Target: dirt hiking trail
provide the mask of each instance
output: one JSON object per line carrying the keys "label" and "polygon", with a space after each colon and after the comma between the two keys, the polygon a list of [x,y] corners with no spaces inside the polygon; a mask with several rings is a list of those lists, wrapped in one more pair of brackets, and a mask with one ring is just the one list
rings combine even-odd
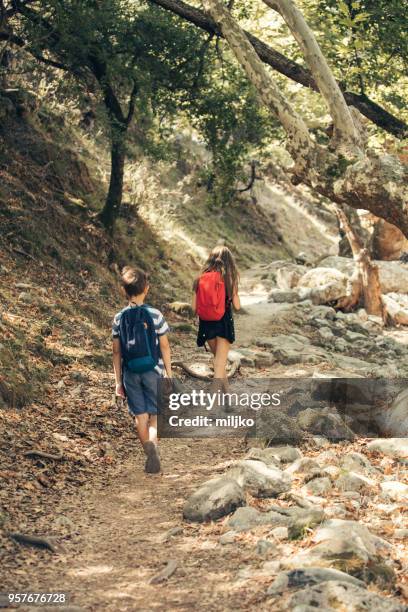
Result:
{"label": "dirt hiking trail", "polygon": [[[5,553],[8,571],[2,574],[2,591],[65,591],[71,596],[67,610],[99,611],[200,610],[207,611],[244,610],[285,610],[279,598],[270,599],[266,593],[278,570],[280,560],[311,546],[310,536],[300,541],[289,541],[271,534],[271,526],[263,525],[238,533],[230,540],[221,537],[228,531],[228,516],[215,522],[200,524],[183,521],[182,509],[187,497],[204,482],[223,473],[234,460],[243,458],[248,449],[243,439],[196,439],[162,440],[160,446],[163,473],[149,476],[143,472],[144,456],[126,411],[112,405],[112,376],[110,372],[91,372],[82,386],[72,383],[78,375],[61,367],[54,372],[54,390],[33,413],[27,411],[25,419],[38,419],[38,436],[29,443],[46,451],[54,437],[65,450],[70,464],[65,467],[43,462],[42,466],[25,457],[26,482],[17,487],[14,499],[16,514],[8,529],[52,536],[61,546],[57,553],[21,546],[7,540]],[[266,302],[267,288],[259,279],[261,270],[257,269],[244,274],[242,300],[245,314],[236,317],[237,348],[253,346],[257,336],[270,334],[274,316],[281,306]],[[383,533],[384,525],[376,516],[375,504],[365,497],[359,506],[345,497],[343,517],[361,520]],[[201,360],[209,358],[194,349],[193,334],[175,344],[175,357]],[[278,376],[291,373],[291,367],[277,365],[254,371],[242,368],[241,376]],[[336,452],[365,451],[365,440],[338,446],[327,443],[324,450]],[[260,510],[266,510],[277,501],[248,496],[248,504]],[[93,467],[83,471],[78,456],[80,452],[87,455]],[[318,455],[321,449],[301,446],[302,454],[311,457]],[[259,541],[271,538],[273,545],[265,551],[259,552]],[[59,429],[46,423],[50,414],[58,414]],[[21,456],[23,448],[10,448],[11,461]],[[160,575],[170,561],[172,574],[161,580]],[[397,548],[398,567],[402,568],[403,551]],[[84,424],[71,423],[80,411]],[[10,482],[17,476],[11,463],[9,469]],[[44,421],[51,431],[40,430]],[[27,605],[20,610],[38,610]],[[404,576],[397,574],[400,584]],[[41,468],[42,484],[37,467]],[[303,485],[301,478],[294,484]],[[385,469],[393,470],[388,462]]]}

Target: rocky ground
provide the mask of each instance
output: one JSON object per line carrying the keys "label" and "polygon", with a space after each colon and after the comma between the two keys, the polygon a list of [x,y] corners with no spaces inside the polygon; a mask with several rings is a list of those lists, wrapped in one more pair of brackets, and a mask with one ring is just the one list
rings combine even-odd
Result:
{"label": "rocky ground", "polygon": [[[240,439],[162,440],[163,474],[148,477],[143,471],[143,458],[126,412],[112,401],[112,375],[102,367],[93,371],[92,364],[56,365],[46,395],[24,410],[2,412],[5,435],[1,442],[2,555],[1,572],[2,590],[65,590],[71,594],[70,610],[251,610],[342,610],[407,611],[408,453],[407,438],[372,439],[360,436],[334,442],[321,431],[311,433],[304,405],[297,415],[297,426],[305,433],[298,442],[266,448],[263,440],[248,442]],[[250,271],[243,279],[244,313],[236,317],[237,352],[242,364],[237,380],[272,377],[277,378],[344,376],[401,375],[408,366],[407,335],[403,328],[384,330],[379,321],[360,313],[345,315],[309,298],[294,302],[276,302],[278,270],[287,267],[275,264]],[[208,369],[209,356],[195,350],[192,324],[185,309],[183,314],[170,314],[176,359],[182,358],[194,368]],[[23,545],[13,533],[43,536],[43,548]],[[400,402],[399,414],[406,415],[406,403]]]}

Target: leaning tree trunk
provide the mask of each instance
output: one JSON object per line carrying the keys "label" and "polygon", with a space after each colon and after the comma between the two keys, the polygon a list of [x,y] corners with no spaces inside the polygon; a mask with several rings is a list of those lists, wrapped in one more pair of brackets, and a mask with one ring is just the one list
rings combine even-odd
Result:
{"label": "leaning tree trunk", "polygon": [[350,281],[350,287],[349,294],[338,302],[337,306],[346,310],[350,310],[361,303],[368,314],[379,316],[385,321],[386,319],[386,311],[382,299],[382,295],[380,283],[378,266],[372,262],[368,249],[364,245],[353,229],[344,211],[340,206],[336,206],[336,213],[342,228],[349,241],[356,267],[353,275]]}
{"label": "leaning tree trunk", "polygon": [[203,4],[212,16],[263,102],[280,122],[286,133],[288,150],[294,162],[293,181],[297,183],[304,182],[317,192],[338,204],[347,204],[356,209],[363,208],[397,226],[408,238],[408,168],[396,156],[382,155],[366,149],[365,135],[358,116],[358,111],[353,112],[346,104],[342,92],[337,84],[312,32],[292,0],[264,0],[264,2],[281,14],[296,40],[329,110],[334,124],[333,137],[326,148],[313,140],[304,121],[294,109],[260,59],[245,33],[233,18],[228,8],[219,0],[203,0]]}
{"label": "leaning tree trunk", "polygon": [[109,189],[104,206],[100,214],[100,218],[104,226],[110,231],[112,231],[121,206],[122,201],[125,158],[125,148],[124,137],[121,135],[112,137],[111,152],[111,169]]}

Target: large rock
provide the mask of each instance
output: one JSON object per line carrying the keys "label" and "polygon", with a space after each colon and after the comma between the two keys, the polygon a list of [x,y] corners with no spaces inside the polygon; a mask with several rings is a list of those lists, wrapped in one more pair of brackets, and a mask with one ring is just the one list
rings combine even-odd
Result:
{"label": "large rock", "polygon": [[408,300],[407,296],[401,294],[393,293],[388,294],[383,294],[382,298],[385,305],[388,313],[392,319],[394,323],[402,325],[408,325]]}
{"label": "large rock", "polygon": [[285,470],[290,474],[310,474],[316,472],[320,468],[319,464],[315,459],[308,457],[303,457],[294,462],[289,466]]}
{"label": "large rock", "polygon": [[346,473],[342,473],[336,480],[336,486],[340,491],[357,492],[367,489],[373,489],[376,485],[375,481],[361,474],[351,471]]}
{"label": "large rock", "polygon": [[290,475],[274,467],[268,466],[261,461],[255,460],[241,460],[229,472],[230,476],[236,479],[239,485],[254,496],[260,498],[275,497],[284,492],[290,490],[292,481]]}
{"label": "large rock", "polygon": [[364,582],[356,578],[338,570],[327,568],[311,567],[309,568],[299,568],[292,570],[280,572],[277,576],[267,592],[268,595],[274,595],[283,593],[289,588],[297,588],[311,586],[329,581],[337,581],[346,582],[361,587],[365,587]]}
{"label": "large rock", "polygon": [[359,473],[363,474],[376,473],[377,471],[371,464],[369,460],[363,454],[356,452],[351,452],[342,456],[340,460],[340,464],[342,469]]}
{"label": "large rock", "polygon": [[[374,260],[379,269],[380,282],[383,293],[403,293],[408,294],[408,265],[398,261],[384,261]],[[320,264],[324,266],[336,269],[349,277],[353,274],[355,267],[353,260],[348,258],[335,256],[331,256],[322,260]]]}
{"label": "large rock", "polygon": [[251,448],[248,452],[246,459],[260,460],[267,465],[277,466],[281,463],[290,463],[302,457],[302,455],[298,448],[291,446],[273,446],[266,448]]}
{"label": "large rock", "polygon": [[295,612],[308,612],[314,610],[320,610],[326,612],[337,612],[341,610],[349,612],[406,612],[406,606],[393,599],[383,597],[362,587],[344,581],[330,580],[298,591],[292,596],[288,605],[287,610]]}
{"label": "large rock", "polygon": [[275,456],[279,459],[281,463],[291,463],[301,458],[302,454],[298,448],[291,446],[275,446],[263,450],[273,452]]}
{"label": "large rock", "polygon": [[380,438],[371,441],[367,445],[367,449],[370,451],[381,453],[394,458],[407,459],[408,457],[408,438]]}
{"label": "large rock", "polygon": [[310,344],[310,340],[306,337],[299,334],[293,334],[289,335],[279,335],[261,338],[257,340],[256,344],[269,350],[275,359],[285,365],[301,363],[309,363],[314,364],[326,360],[328,356],[324,350]]}
{"label": "large rock", "polygon": [[272,407],[264,406],[257,412],[256,425],[256,437],[261,438],[266,438],[270,444],[276,444],[297,443],[303,438],[303,433],[295,418],[289,416],[280,410]]}
{"label": "large rock", "polygon": [[215,520],[231,513],[239,507],[244,506],[246,502],[244,490],[236,480],[227,476],[223,476],[206,482],[195,492],[189,497],[184,506],[183,513],[183,517],[187,520],[197,522],[201,522]]}
{"label": "large rock", "polygon": [[295,264],[289,262],[284,266],[278,268],[275,273],[276,283],[279,289],[288,290],[292,289],[297,286],[299,280],[303,276],[307,269],[306,267],[301,265]]}
{"label": "large rock", "polygon": [[332,567],[355,576],[365,581],[378,581],[384,583],[391,583],[394,579],[394,572],[392,566],[388,563],[386,558],[392,549],[391,545],[384,540],[372,534],[367,527],[357,522],[338,519],[331,519],[317,528],[312,537],[315,545],[308,549],[304,550],[290,558],[286,563],[288,567]]}
{"label": "large rock", "polygon": [[402,482],[398,481],[383,481],[380,486],[384,497],[386,497],[394,501],[408,502],[408,485]]}
{"label": "large rock", "polygon": [[376,421],[379,426],[381,433],[386,435],[406,437],[407,445],[408,447],[408,387],[398,394],[396,398],[387,406],[381,408],[375,415]]}
{"label": "large rock", "polygon": [[294,512],[291,513],[290,519],[288,525],[288,535],[290,539],[297,539],[303,537],[308,530],[318,525],[326,519],[324,511],[320,509],[298,509],[296,508]]}
{"label": "large rock", "polygon": [[276,303],[294,303],[300,301],[300,297],[298,292],[292,289],[285,289],[273,288],[268,295],[268,301]]}
{"label": "large rock", "polygon": [[264,448],[252,447],[248,452],[245,458],[246,459],[262,461],[264,463],[268,466],[274,466],[276,467],[280,465],[280,460],[273,451],[273,448]]}
{"label": "large rock", "polygon": [[321,407],[310,407],[298,413],[297,418],[298,424],[301,428],[309,433],[316,435],[321,435],[331,440],[339,440],[344,439],[352,441],[355,437],[353,432],[337,412],[335,408],[329,407],[319,408]]}
{"label": "large rock", "polygon": [[[347,294],[348,279],[347,275],[332,267],[319,267],[308,271],[301,278],[298,283],[298,289],[310,289],[310,294],[304,293],[303,297],[311,299],[314,304],[325,304],[339,299]],[[303,296],[301,290],[299,295]]]}
{"label": "large rock", "polygon": [[303,486],[301,490],[306,496],[310,495],[315,496],[323,496],[332,489],[332,483],[330,478],[325,476],[326,477],[314,478],[309,481]]}
{"label": "large rock", "polygon": [[228,521],[228,527],[233,530],[238,531],[245,531],[261,525],[286,526],[289,521],[289,517],[274,511],[265,512],[261,512],[255,508],[248,506],[244,507],[238,508]]}

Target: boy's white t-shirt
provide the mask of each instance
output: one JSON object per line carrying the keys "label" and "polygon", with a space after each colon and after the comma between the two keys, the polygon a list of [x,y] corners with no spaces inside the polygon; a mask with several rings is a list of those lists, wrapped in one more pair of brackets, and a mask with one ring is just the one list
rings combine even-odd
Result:
{"label": "boy's white t-shirt", "polygon": [[[145,305],[153,321],[156,334],[156,341],[159,345],[159,337],[169,332],[169,327],[161,311],[148,305]],[[112,338],[120,338],[120,320],[123,313],[130,308],[139,307],[136,305],[128,305],[116,314],[113,320],[112,327]],[[155,368],[155,370],[158,374],[163,375],[164,369],[164,363],[161,356]]]}

